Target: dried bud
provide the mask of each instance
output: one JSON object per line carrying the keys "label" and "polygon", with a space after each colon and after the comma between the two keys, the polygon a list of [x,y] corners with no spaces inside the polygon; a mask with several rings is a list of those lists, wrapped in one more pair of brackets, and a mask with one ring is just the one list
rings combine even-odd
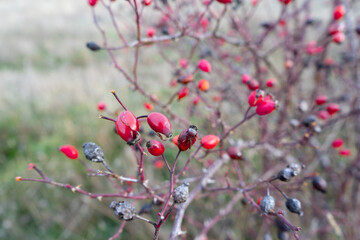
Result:
{"label": "dried bud", "polygon": [[268,214],[268,213],[273,211],[275,207],[275,201],[273,197],[269,195],[267,195],[263,197],[260,203],[260,207],[262,211],[266,214]]}
{"label": "dried bud", "polygon": [[282,181],[290,181],[291,178],[295,176],[294,173],[293,169],[289,168],[285,168],[283,169],[277,174],[277,178]]}
{"label": "dried bud", "polygon": [[119,218],[117,219],[128,221],[132,220],[134,216],[136,213],[135,209],[131,204],[131,203],[124,201],[118,201],[120,202],[113,201],[109,206],[110,208],[114,210],[114,214]]}
{"label": "dried bud", "polygon": [[97,43],[93,42],[87,42],[86,45],[87,48],[92,51],[97,51],[101,49],[101,48]]}
{"label": "dried bud", "polygon": [[298,200],[294,198],[288,198],[286,202],[286,206],[290,212],[296,213],[300,215],[301,217],[303,213],[302,214],[301,207],[301,202]]}
{"label": "dried bud", "polygon": [[102,149],[96,144],[92,142],[88,142],[83,144],[83,151],[85,155],[86,159],[87,159],[93,162],[104,162],[104,154]]}
{"label": "dried bud", "polygon": [[183,183],[182,185],[176,188],[172,195],[175,203],[182,203],[186,201],[189,195],[189,188],[188,190],[189,183]]}
{"label": "dried bud", "polygon": [[326,180],[319,176],[315,176],[317,177],[314,177],[312,183],[314,188],[319,191],[323,193],[327,193],[326,192],[327,185]]}

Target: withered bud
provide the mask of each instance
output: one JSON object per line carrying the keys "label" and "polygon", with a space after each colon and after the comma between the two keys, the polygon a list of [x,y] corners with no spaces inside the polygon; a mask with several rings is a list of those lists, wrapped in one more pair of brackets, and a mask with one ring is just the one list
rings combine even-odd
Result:
{"label": "withered bud", "polygon": [[188,189],[189,183],[185,182],[187,183],[184,183],[180,186],[175,189],[172,195],[175,203],[182,203],[186,201],[189,195],[189,187]]}
{"label": "withered bud", "polygon": [[301,203],[298,199],[292,198],[288,198],[286,202],[286,206],[290,212],[296,213],[301,216],[302,216],[303,212],[302,214],[301,207]]}
{"label": "withered bud", "polygon": [[92,51],[97,51],[101,49],[101,48],[97,43],[93,42],[87,42],[86,45],[87,48]]}
{"label": "withered bud", "polygon": [[266,214],[268,214],[268,213],[273,211],[275,207],[275,201],[273,197],[269,195],[264,196],[261,200],[260,205],[261,210]]}
{"label": "withered bud", "polygon": [[317,177],[314,177],[312,183],[314,188],[319,191],[323,193],[326,193],[327,184],[326,180],[319,176],[315,176]]}

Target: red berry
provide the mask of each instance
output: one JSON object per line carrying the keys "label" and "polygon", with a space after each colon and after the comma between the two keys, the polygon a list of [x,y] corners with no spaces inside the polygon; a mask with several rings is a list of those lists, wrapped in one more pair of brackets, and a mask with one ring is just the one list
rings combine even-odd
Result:
{"label": "red berry", "polygon": [[351,155],[351,151],[348,149],[342,149],[339,151],[339,155],[344,156],[350,156]]}
{"label": "red berry", "polygon": [[198,88],[202,91],[207,91],[209,89],[210,85],[208,81],[204,79],[201,79],[198,84]]}
{"label": "red berry", "polygon": [[156,160],[154,163],[155,168],[158,169],[162,169],[164,165],[163,161],[161,160]]}
{"label": "red berry", "polygon": [[93,7],[94,6],[97,4],[98,0],[88,0],[88,4]]}
{"label": "red berry", "polygon": [[257,201],[257,205],[260,205],[261,201],[263,197],[261,196],[260,196]]}
{"label": "red berry", "polygon": [[202,147],[209,150],[212,149],[217,146],[220,140],[221,139],[217,136],[213,135],[207,135],[201,138],[201,143]]}
{"label": "red berry", "polygon": [[192,105],[197,105],[200,101],[200,97],[199,96],[195,96],[192,102],[194,104]]}
{"label": "red berry", "polygon": [[262,101],[257,105],[256,112],[259,115],[265,115],[269,114],[274,110],[278,107],[277,106],[276,102],[271,99],[272,98],[265,97],[263,101]]}
{"label": "red berry", "polygon": [[344,31],[345,25],[341,23],[336,23],[332,24],[329,28],[328,33],[330,35],[338,34],[336,33],[342,32]]}
{"label": "red berry", "polygon": [[258,2],[258,0],[252,0],[251,4],[253,5],[251,6],[256,6]]}
{"label": "red berry", "polygon": [[345,41],[345,37],[344,33],[340,32],[335,34],[332,36],[332,41],[335,43],[340,44]]}
{"label": "red berry", "polygon": [[217,0],[218,2],[224,4],[230,3],[233,1],[231,0]]}
{"label": "red berry", "polygon": [[189,92],[189,88],[185,86],[179,90],[178,95],[178,100],[179,100],[187,96]]}
{"label": "red berry", "polygon": [[172,142],[172,143],[176,145],[177,147],[178,145],[178,141],[179,135],[174,136],[171,140]]}
{"label": "red berry", "polygon": [[334,148],[338,148],[342,146],[344,142],[341,138],[339,138],[335,139],[332,143],[332,147]]}
{"label": "red berry", "polygon": [[143,4],[146,6],[150,5],[152,2],[152,0],[143,0]]}
{"label": "red berry", "polygon": [[330,116],[328,112],[324,110],[320,110],[322,111],[319,111],[317,115],[318,117],[319,118],[323,120],[327,120]]}
{"label": "red berry", "polygon": [[151,103],[147,102],[146,103],[145,101],[144,106],[147,110],[152,111],[154,107],[153,106]]}
{"label": "red berry", "polygon": [[181,68],[186,68],[188,64],[187,60],[182,58],[179,60],[179,64]]}
{"label": "red berry", "polygon": [[251,76],[247,74],[243,74],[242,77],[242,81],[245,85],[246,84],[251,80]]}
{"label": "red berry", "polygon": [[118,118],[121,121],[132,130],[135,131],[139,131],[139,124],[137,119],[133,113],[129,111],[124,111],[119,114]]}
{"label": "red berry", "polygon": [[151,140],[146,143],[146,145],[147,149],[150,154],[154,156],[159,156],[163,154],[165,150],[164,146],[163,145],[160,141],[155,140]]}
{"label": "red berry", "polygon": [[136,131],[132,130],[129,126],[125,125],[121,119],[120,114],[119,115],[117,121],[116,120],[115,125],[117,132],[122,139],[128,143],[126,144],[132,145],[136,144],[140,139],[140,134]]}
{"label": "red berry", "polygon": [[77,159],[78,157],[78,152],[76,148],[74,146],[70,145],[64,145],[62,146],[58,149],[68,157],[68,158],[73,159]]}
{"label": "red berry", "polygon": [[229,148],[228,146],[227,153],[231,159],[236,160],[241,160],[242,158],[242,154],[240,150],[237,146],[230,146]]}
{"label": "red berry", "polygon": [[266,82],[266,86],[270,88],[274,87],[275,83],[275,80],[273,79],[268,79]]}
{"label": "red berry", "polygon": [[162,114],[157,112],[152,112],[154,113],[150,113],[147,118],[147,121],[151,129],[158,133],[164,134],[165,136],[170,137],[172,136],[171,127],[171,125],[168,119],[165,115]]}
{"label": "red berry", "polygon": [[290,3],[291,3],[292,0],[280,0],[278,1],[286,5]]}
{"label": "red berry", "polygon": [[188,129],[184,129],[179,135],[177,144],[180,151],[186,151],[186,150],[191,148],[192,145],[196,142],[197,136],[197,127],[193,125],[190,125]]}
{"label": "red berry", "polygon": [[155,35],[155,29],[153,28],[148,28],[147,31],[147,35],[150,39],[151,38]]}
{"label": "red berry", "polygon": [[317,105],[321,105],[325,104],[328,100],[327,96],[323,95],[320,95],[316,97],[315,101]]}
{"label": "red berry", "polygon": [[323,47],[319,46],[318,47],[315,41],[311,41],[307,44],[306,48],[306,52],[310,55],[312,55],[320,53],[323,51]]}
{"label": "red berry", "polygon": [[203,59],[201,59],[198,63],[198,68],[203,71],[206,72],[210,72],[211,70],[211,65],[207,60]]}
{"label": "red berry", "polygon": [[194,76],[191,74],[186,76],[181,77],[176,81],[183,84],[187,84],[193,81],[194,80]]}
{"label": "red berry", "polygon": [[264,92],[260,90],[255,90],[257,91],[254,91],[249,95],[248,102],[251,107],[257,106],[262,100],[263,102],[263,98]]}
{"label": "red berry", "polygon": [[202,18],[200,22],[201,25],[205,30],[208,26],[209,22],[207,18]]}
{"label": "red berry", "polygon": [[247,86],[249,86],[247,87],[251,90],[255,90],[259,88],[260,86],[258,81],[254,79],[253,79],[249,81]]}
{"label": "red berry", "polygon": [[99,102],[97,106],[98,110],[100,111],[104,111],[106,108],[106,104],[103,102]]}
{"label": "red berry", "polygon": [[338,104],[332,103],[328,105],[326,111],[327,109],[327,112],[331,115],[332,115],[336,114],[339,110],[340,108]]}
{"label": "red berry", "polygon": [[340,5],[336,6],[334,10],[333,15],[334,20],[338,20],[342,18],[345,14],[345,7],[343,5]]}

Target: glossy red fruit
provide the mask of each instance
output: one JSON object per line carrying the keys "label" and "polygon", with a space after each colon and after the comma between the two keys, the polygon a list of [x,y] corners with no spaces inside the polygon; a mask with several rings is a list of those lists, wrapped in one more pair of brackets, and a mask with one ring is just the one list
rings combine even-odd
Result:
{"label": "glossy red fruit", "polygon": [[147,31],[147,35],[150,39],[151,38],[155,35],[155,29],[153,28],[148,28]]}
{"label": "glossy red fruit", "polygon": [[253,79],[249,81],[247,85],[250,90],[255,90],[259,88],[260,86],[258,81],[254,79]]}
{"label": "glossy red fruit", "polygon": [[326,111],[327,109],[327,112],[331,115],[333,115],[337,113],[340,109],[339,105],[334,103],[332,103],[328,105]]}
{"label": "glossy red fruit", "polygon": [[261,201],[263,197],[261,195],[257,200],[257,205],[260,205]]}
{"label": "glossy red fruit", "polygon": [[291,3],[292,0],[280,0],[278,1],[286,5],[290,3]]}
{"label": "glossy red fruit", "polygon": [[88,0],[88,4],[93,7],[94,6],[97,4],[98,0]]}
{"label": "glossy red fruit", "polygon": [[201,59],[198,63],[198,68],[204,72],[211,72],[211,65],[207,60],[203,59]]}
{"label": "glossy red fruit", "polygon": [[208,150],[212,149],[217,146],[220,140],[221,139],[217,136],[213,135],[207,135],[203,137],[202,137],[200,142],[203,148],[208,149]]}
{"label": "glossy red fruit", "polygon": [[136,131],[132,130],[129,126],[125,125],[121,119],[119,113],[119,116],[116,122],[115,121],[115,125],[117,132],[122,139],[128,143],[126,144],[132,145],[136,144],[140,139],[140,134]]}
{"label": "glossy red fruit", "polygon": [[70,145],[64,145],[62,146],[58,149],[68,157],[68,158],[73,159],[77,159],[78,157],[78,152],[76,148],[74,146]]}
{"label": "glossy red fruit", "polygon": [[178,95],[178,100],[180,100],[188,95],[189,91],[189,88],[185,86],[179,90]]}
{"label": "glossy red fruit", "polygon": [[256,112],[260,116],[269,114],[277,108],[277,103],[267,96],[257,105]]}
{"label": "glossy red fruit", "polygon": [[147,121],[151,129],[158,133],[160,133],[166,136],[167,137],[171,137],[172,135],[170,122],[166,116],[160,113],[156,112],[153,112],[149,114],[147,118]]}
{"label": "glossy red fruit", "polygon": [[247,74],[243,74],[242,77],[242,83],[247,84],[249,84],[247,83],[251,80],[251,76]]}
{"label": "glossy red fruit", "polygon": [[143,4],[146,6],[150,5],[152,2],[152,0],[143,0]]}
{"label": "glossy red fruit", "polygon": [[223,4],[227,4],[232,2],[232,0],[217,0],[218,2]]}
{"label": "glossy red fruit", "polygon": [[147,149],[150,154],[154,156],[159,156],[163,154],[165,150],[164,146],[163,145],[160,141],[155,140],[151,140],[146,143],[146,145]]}
{"label": "glossy red fruit", "polygon": [[139,131],[139,124],[137,119],[133,113],[129,111],[124,111],[119,114],[118,119],[121,121],[132,130],[135,131]]}
{"label": "glossy red fruit", "polygon": [[98,110],[100,111],[104,111],[106,108],[106,104],[103,102],[99,102],[97,105]]}
{"label": "glossy red fruit", "polygon": [[328,112],[324,110],[322,110],[318,112],[317,117],[323,120],[327,120],[330,116]]}
{"label": "glossy red fruit", "polygon": [[266,86],[270,88],[274,87],[275,83],[275,80],[273,79],[268,79],[266,82]]}
{"label": "glossy red fruit", "polygon": [[254,91],[249,95],[248,102],[251,107],[257,106],[259,103],[263,101],[264,92],[260,90],[255,90],[257,91]]}
{"label": "glossy red fruit", "polygon": [[210,83],[205,79],[201,79],[198,84],[198,88],[202,91],[207,91],[209,89],[210,85]]}
{"label": "glossy red fruit", "polygon": [[332,41],[335,43],[340,44],[345,41],[345,34],[341,32],[337,33],[332,36]]}
{"label": "glossy red fruit", "polygon": [[327,96],[323,95],[320,95],[316,97],[315,101],[317,105],[321,105],[325,104],[328,100]]}
{"label": "glossy red fruit", "polygon": [[186,68],[188,64],[187,60],[182,58],[180,59],[179,60],[179,64],[181,68]]}
{"label": "glossy red fruit", "polygon": [[343,5],[340,5],[336,6],[334,10],[333,15],[334,20],[338,20],[342,18],[343,18],[343,17],[345,14],[345,7]]}
{"label": "glossy red fruit", "polygon": [[351,155],[351,151],[348,149],[343,149],[339,150],[339,155],[344,156],[350,156]]}
{"label": "glossy red fruit", "polygon": [[193,125],[190,125],[188,129],[184,129],[179,135],[177,145],[180,151],[185,151],[191,148],[194,143],[196,142],[197,136],[197,127]]}
{"label": "glossy red fruit", "polygon": [[332,143],[332,147],[334,148],[338,148],[341,147],[344,143],[344,141],[340,138],[335,139]]}
{"label": "glossy red fruit", "polygon": [[242,154],[240,150],[237,146],[230,146],[229,148],[228,146],[227,153],[231,159],[236,160],[241,160],[242,158]]}
{"label": "glossy red fruit", "polygon": [[154,107],[151,103],[147,102],[146,103],[145,101],[144,106],[147,110],[152,111]]}

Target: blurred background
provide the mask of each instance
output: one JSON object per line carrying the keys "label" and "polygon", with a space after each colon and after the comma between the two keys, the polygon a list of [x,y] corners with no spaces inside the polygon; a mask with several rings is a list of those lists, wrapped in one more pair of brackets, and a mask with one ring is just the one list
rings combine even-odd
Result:
{"label": "blurred background", "polygon": [[[135,175],[135,161],[125,161],[133,158],[131,150],[114,134],[111,124],[98,119],[99,113],[96,106],[99,101],[105,101],[109,109],[116,109],[118,104],[110,93],[110,89],[115,89],[128,107],[132,107],[135,114],[143,113],[143,109],[134,108],[145,100],[139,95],[132,95],[125,80],[113,67],[109,58],[105,52],[90,52],[85,46],[86,42],[93,41],[101,43],[101,37],[93,23],[91,12],[86,0],[77,1],[71,0],[52,1],[44,0],[29,1],[19,0],[6,1],[0,0],[0,13],[2,20],[0,27],[1,48],[0,55],[0,150],[0,176],[2,184],[0,188],[0,239],[106,239],[117,231],[119,223],[108,208],[108,199],[102,202],[52,186],[30,182],[14,182],[16,176],[37,178],[38,174],[27,170],[28,163],[34,163],[54,180],[75,185],[82,184],[82,188],[96,192],[108,192],[112,190],[108,182],[103,179],[87,178],[85,169],[77,162],[69,160],[56,149],[63,144],[75,145],[79,150],[84,142],[94,141],[102,147],[111,166],[125,173],[129,168]],[[163,64],[161,58],[153,56],[151,50],[143,50],[150,56],[147,61],[158,63],[157,70],[144,68],[140,69],[140,77],[161,82],[170,79],[171,73]],[[147,239],[152,233],[152,228],[145,224],[140,222],[127,225],[121,239]],[[278,5],[274,6],[264,3],[261,16],[254,23],[258,26],[263,20],[278,14]],[[321,18],[323,10],[329,12],[330,6],[323,6],[329,1],[317,0],[318,7],[316,17]],[[118,59],[123,66],[131,65],[132,53]],[[134,33],[130,22],[125,32]],[[100,19],[108,15],[104,12],[98,12]],[[115,33],[110,31],[110,40],[115,38]],[[144,83],[145,87],[152,87],[151,83]],[[127,7],[121,14],[126,16]],[[146,58],[143,63],[146,67]]]}

